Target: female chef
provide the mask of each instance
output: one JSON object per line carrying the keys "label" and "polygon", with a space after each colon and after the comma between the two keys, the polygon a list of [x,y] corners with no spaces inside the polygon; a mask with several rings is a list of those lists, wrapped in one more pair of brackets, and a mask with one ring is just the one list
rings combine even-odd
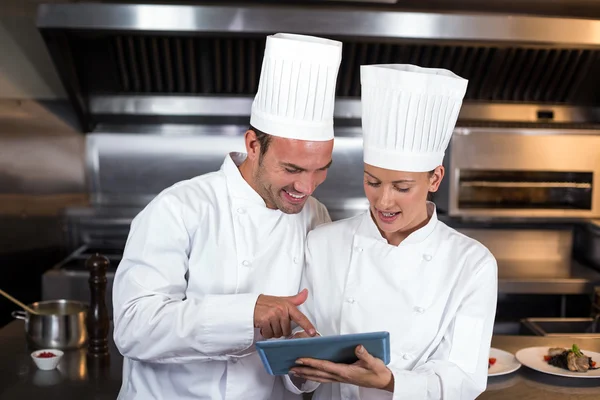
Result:
{"label": "female chef", "polygon": [[449,227],[437,218],[435,204],[427,201],[428,193],[437,191],[444,176],[443,157],[455,125],[468,82],[447,70],[422,68],[410,65],[372,65],[361,67],[364,149],[364,187],[370,206],[365,214],[319,227],[310,233],[307,240],[306,264],[302,287],[308,288],[310,296],[303,310],[323,336],[388,330],[391,342],[391,362],[387,366],[358,346],[356,352],[359,361],[352,366],[311,359],[300,359],[291,373],[298,377],[321,383],[312,399],[437,399],[460,400],[475,399],[486,387],[489,352],[497,300],[497,266],[495,258],[483,245]]}

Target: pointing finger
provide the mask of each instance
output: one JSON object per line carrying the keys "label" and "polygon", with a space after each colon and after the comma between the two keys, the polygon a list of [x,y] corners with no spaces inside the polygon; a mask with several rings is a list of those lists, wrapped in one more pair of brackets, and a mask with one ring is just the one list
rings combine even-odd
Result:
{"label": "pointing finger", "polygon": [[307,317],[294,306],[290,306],[289,310],[289,314],[290,318],[300,326],[308,335],[313,336],[316,334],[316,330],[312,323],[308,319]]}

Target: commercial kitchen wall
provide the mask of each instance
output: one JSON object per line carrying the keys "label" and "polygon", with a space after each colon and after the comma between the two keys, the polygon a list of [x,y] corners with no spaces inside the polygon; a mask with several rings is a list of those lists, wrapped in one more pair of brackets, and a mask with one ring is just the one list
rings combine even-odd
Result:
{"label": "commercial kitchen wall", "polygon": [[[63,255],[61,251],[62,234],[58,216],[65,206],[87,203],[83,162],[84,136],[72,128],[73,116],[64,91],[44,44],[35,26],[35,10],[42,0],[0,0],[0,287],[27,303],[39,300],[41,295],[40,286],[41,274],[59,260]],[[10,320],[10,313],[16,306],[0,297],[0,326]]]}

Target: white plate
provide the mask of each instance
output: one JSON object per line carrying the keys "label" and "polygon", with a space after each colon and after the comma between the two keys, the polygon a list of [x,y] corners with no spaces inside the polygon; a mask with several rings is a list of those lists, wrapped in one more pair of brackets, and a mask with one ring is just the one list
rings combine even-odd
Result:
{"label": "white plate", "polygon": [[[584,373],[582,372],[574,372],[550,365],[544,360],[544,356],[548,354],[549,347],[531,347],[520,350],[516,353],[516,359],[524,365],[537,371],[553,375],[566,377],[585,378],[600,378],[600,369],[590,370]],[[600,353],[593,352],[581,348],[582,353],[589,357],[591,357],[593,361],[600,362]]]}
{"label": "white plate", "polygon": [[489,356],[491,358],[496,358],[496,362],[493,366],[488,369],[488,376],[499,376],[508,374],[513,372],[519,369],[521,365],[518,361],[513,354],[496,348],[491,348]]}

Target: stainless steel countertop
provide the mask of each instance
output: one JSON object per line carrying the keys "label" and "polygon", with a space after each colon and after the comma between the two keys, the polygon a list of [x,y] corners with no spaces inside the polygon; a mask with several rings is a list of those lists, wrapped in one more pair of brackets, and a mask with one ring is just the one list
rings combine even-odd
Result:
{"label": "stainless steel countertop", "polygon": [[30,356],[33,349],[28,346],[26,342],[24,327],[24,322],[18,320],[12,322],[0,330],[0,400],[60,400],[115,400],[120,389],[122,376],[122,357],[115,348],[113,341],[109,339],[110,355],[110,363],[108,367],[98,367],[93,363],[86,363],[86,349],[66,351],[57,369],[50,371],[42,371],[37,368]]}
{"label": "stainless steel countertop", "polygon": [[[486,400],[575,400],[600,400],[600,379],[584,379],[560,377],[541,373],[523,366],[518,370],[511,374],[499,377],[489,377],[488,382],[488,389],[477,399]],[[573,343],[577,343],[581,348],[591,351],[600,352],[600,339],[584,338],[554,338],[531,336],[495,336],[492,341],[492,347],[507,351],[514,354],[519,350],[523,348],[538,346],[556,346],[571,347]]]}
{"label": "stainless steel countertop", "polygon": [[[0,400],[57,399],[64,400],[77,399],[112,400],[116,399],[121,383],[122,358],[110,339],[110,363],[108,367],[100,368],[86,362],[86,349],[66,352],[56,371],[44,371],[38,370],[30,357],[31,349],[26,345],[23,321],[14,321],[0,330]],[[562,400],[566,399],[593,400],[600,399],[600,379],[586,379],[564,378],[542,374],[522,366],[518,371],[507,376],[490,378],[488,382],[488,389],[478,398],[485,400]],[[575,341],[584,349],[600,352],[600,339],[591,339],[549,338],[529,336],[494,336],[491,346],[514,353],[521,348],[533,346],[571,346]]]}

